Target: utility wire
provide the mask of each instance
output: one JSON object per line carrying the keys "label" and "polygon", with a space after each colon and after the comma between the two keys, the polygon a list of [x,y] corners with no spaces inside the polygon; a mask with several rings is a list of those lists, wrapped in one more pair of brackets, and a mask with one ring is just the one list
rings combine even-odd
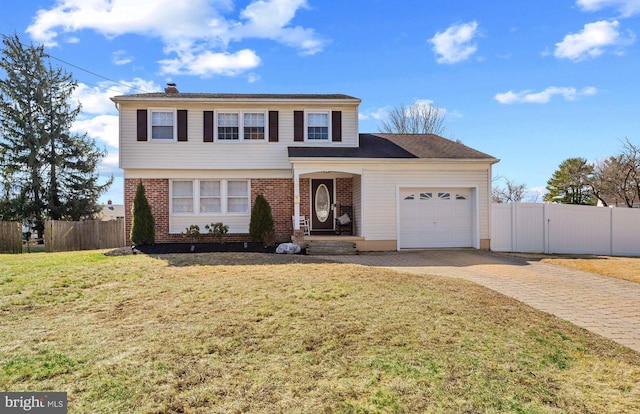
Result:
{"label": "utility wire", "polygon": [[116,81],[112,79],[96,73],[71,63],[58,58],[47,53],[45,53],[49,58],[53,59],[70,66],[78,69],[85,72],[97,77],[101,78],[119,85],[145,93],[152,93],[137,87],[120,82]]}

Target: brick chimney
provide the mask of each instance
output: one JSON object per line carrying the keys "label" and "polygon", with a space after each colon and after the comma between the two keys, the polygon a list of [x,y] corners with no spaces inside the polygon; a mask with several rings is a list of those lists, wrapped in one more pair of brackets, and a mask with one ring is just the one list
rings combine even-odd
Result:
{"label": "brick chimney", "polygon": [[179,93],[175,83],[167,83],[167,87],[165,89],[165,93],[168,94],[175,94]]}

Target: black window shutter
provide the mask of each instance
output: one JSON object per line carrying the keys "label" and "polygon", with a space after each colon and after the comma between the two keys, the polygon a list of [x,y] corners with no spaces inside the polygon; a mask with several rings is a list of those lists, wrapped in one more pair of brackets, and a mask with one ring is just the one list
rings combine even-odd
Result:
{"label": "black window shutter", "polygon": [[147,141],[148,128],[147,121],[147,110],[137,110],[137,141]]}
{"label": "black window shutter", "polygon": [[177,141],[188,141],[187,132],[187,110],[177,110]]}
{"label": "black window shutter", "polygon": [[279,112],[277,111],[269,111],[269,142],[278,142],[278,130],[279,116]]}
{"label": "black window shutter", "polygon": [[204,111],[204,119],[203,142],[214,142],[214,111]]}
{"label": "black window shutter", "polygon": [[294,111],[294,141],[300,142],[304,141],[304,111]]}
{"label": "black window shutter", "polygon": [[341,111],[332,111],[332,141],[335,142],[341,142],[342,140],[342,136],[341,115]]}

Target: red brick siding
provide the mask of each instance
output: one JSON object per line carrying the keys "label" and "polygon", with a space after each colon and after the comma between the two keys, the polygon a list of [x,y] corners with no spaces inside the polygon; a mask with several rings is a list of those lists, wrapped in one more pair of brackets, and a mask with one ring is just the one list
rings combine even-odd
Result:
{"label": "red brick siding", "polygon": [[[292,217],[294,208],[293,203],[293,181],[289,179],[251,179],[251,203],[252,207],[257,194],[263,194],[271,206],[277,242],[289,241],[293,232]],[[151,207],[156,227],[156,243],[166,243],[185,242],[180,234],[169,234],[169,179],[142,179],[146,195]],[[129,237],[131,226],[131,209],[137,186],[140,179],[125,179],[125,220],[127,243],[131,243]],[[336,193],[337,204],[352,205],[352,178],[337,178],[335,181]],[[300,214],[310,218],[310,179],[304,177],[300,182]],[[249,234],[228,234],[227,241],[250,241]]]}
{"label": "red brick siding", "polygon": [[299,183],[300,199],[300,215],[305,216],[310,220],[311,219],[310,210],[310,179],[306,178],[302,178]]}
{"label": "red brick siding", "polygon": [[[258,194],[263,194],[271,206],[274,219],[274,226],[276,230],[276,237],[278,242],[289,241],[293,230],[291,217],[293,213],[293,183],[291,179],[251,179],[251,206]],[[141,179],[145,189],[145,193],[151,207],[155,222],[156,243],[169,243],[184,242],[182,234],[169,234],[169,179]],[[127,243],[131,243],[129,237],[131,226],[131,209],[137,186],[140,179],[125,179],[125,224]],[[226,241],[250,241],[249,234],[228,234]]]}
{"label": "red brick siding", "polygon": [[338,178],[335,180],[336,192],[336,205],[352,205],[352,191],[353,187],[352,178]]}
{"label": "red brick siding", "polygon": [[276,234],[276,240],[279,242],[290,241],[293,230],[292,218],[293,212],[293,179],[251,179],[251,195],[252,199],[251,203],[253,204],[257,195],[262,194],[270,204],[274,221],[274,226]]}
{"label": "red brick siding", "polygon": [[125,179],[125,188],[124,192],[125,198],[125,227],[127,243],[130,243],[130,236],[132,214],[131,214],[133,202],[138,184],[141,180],[145,188],[145,194],[150,205],[155,224],[155,239],[156,243],[164,243],[171,242],[169,232],[169,213],[168,209],[169,195],[169,181],[166,179]]}

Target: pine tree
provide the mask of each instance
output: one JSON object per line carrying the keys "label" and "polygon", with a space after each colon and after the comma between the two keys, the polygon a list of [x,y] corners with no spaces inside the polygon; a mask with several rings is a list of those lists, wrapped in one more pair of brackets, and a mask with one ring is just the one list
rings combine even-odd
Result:
{"label": "pine tree", "polygon": [[97,165],[106,154],[105,150],[98,148],[93,140],[87,138],[86,134],[72,134],[69,129],[80,112],[80,107],[72,108],[70,104],[72,94],[77,85],[70,74],[60,69],[52,68],[42,46],[23,46],[17,35],[2,37],[3,48],[0,66],[7,77],[0,80],[0,119],[3,128],[0,132],[0,168],[2,191],[5,203],[1,205],[18,205],[17,218],[31,223],[41,236],[45,220],[49,218],[78,220],[93,217],[99,211],[98,198],[111,184],[113,177],[104,184],[98,185]]}
{"label": "pine tree", "polygon": [[569,158],[562,162],[547,183],[546,189],[549,191],[544,197],[544,201],[549,202],[555,202],[564,204],[595,205],[597,200],[594,194],[591,184],[591,178],[593,171],[593,166],[587,163],[586,159],[580,158]]}
{"label": "pine tree", "polygon": [[249,230],[251,239],[258,242],[268,242],[274,231],[274,221],[272,215],[271,208],[265,197],[261,194],[257,195],[253,206],[251,212],[250,226]]}
{"label": "pine tree", "polygon": [[141,180],[137,187],[132,208],[132,224],[130,234],[130,238],[133,243],[138,245],[155,243],[155,227],[154,220],[151,209],[145,194],[145,189]]}

